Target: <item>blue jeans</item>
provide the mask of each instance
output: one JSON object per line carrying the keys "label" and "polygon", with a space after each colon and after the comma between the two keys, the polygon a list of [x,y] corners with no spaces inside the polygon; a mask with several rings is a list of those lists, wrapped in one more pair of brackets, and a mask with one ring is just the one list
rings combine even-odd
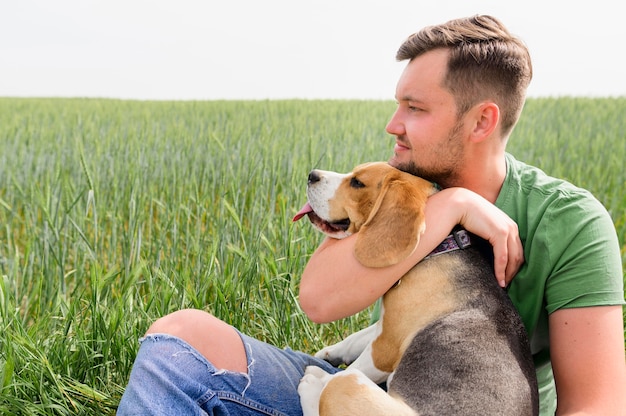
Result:
{"label": "blue jeans", "polygon": [[206,358],[184,341],[174,336],[163,334],[151,334],[140,340],[141,345],[130,375],[130,379],[117,411],[118,415],[279,415],[297,416],[302,414],[297,387],[307,365],[316,365],[331,373],[340,371],[328,363],[306,354],[288,349],[283,350],[241,334],[247,356],[248,374],[216,369]]}

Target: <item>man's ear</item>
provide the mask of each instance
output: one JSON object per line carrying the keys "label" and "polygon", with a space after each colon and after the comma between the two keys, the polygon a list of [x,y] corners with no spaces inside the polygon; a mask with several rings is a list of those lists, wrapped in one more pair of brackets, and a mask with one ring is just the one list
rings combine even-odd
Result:
{"label": "man's ear", "polygon": [[500,111],[498,106],[495,102],[488,101],[476,105],[474,109],[472,109],[472,120],[475,122],[474,127],[471,133],[471,140],[475,142],[480,142],[493,134],[499,124],[500,118]]}

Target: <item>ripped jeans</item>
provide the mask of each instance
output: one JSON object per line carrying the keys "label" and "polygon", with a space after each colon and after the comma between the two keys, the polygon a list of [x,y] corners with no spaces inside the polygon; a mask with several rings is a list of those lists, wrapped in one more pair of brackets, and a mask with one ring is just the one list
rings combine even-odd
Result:
{"label": "ripped jeans", "polygon": [[247,355],[248,369],[247,374],[216,369],[206,358],[184,341],[174,336],[163,334],[152,334],[140,339],[141,346],[131,372],[130,379],[117,411],[117,415],[276,415],[294,416],[302,415],[297,387],[307,365],[316,365],[331,373],[340,371],[328,363],[306,354],[288,349],[283,350],[241,334]]}

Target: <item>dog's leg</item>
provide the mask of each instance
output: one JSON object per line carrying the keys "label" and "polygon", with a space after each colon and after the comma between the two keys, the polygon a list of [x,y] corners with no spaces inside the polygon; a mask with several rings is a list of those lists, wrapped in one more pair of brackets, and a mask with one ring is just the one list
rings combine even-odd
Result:
{"label": "dog's leg", "polygon": [[392,397],[358,370],[348,369],[342,372],[335,374],[325,381],[325,386],[321,394],[319,405],[320,416],[418,416],[418,414],[400,399]]}
{"label": "dog's leg", "polygon": [[379,384],[387,381],[391,373],[380,370],[374,365],[372,354],[372,344],[370,343],[357,359],[347,368],[351,370],[357,370],[362,373],[374,383]]}
{"label": "dog's leg", "polygon": [[372,356],[372,342],[382,333],[382,320],[377,321],[379,322],[349,336],[341,342],[325,348],[318,352],[315,356],[325,360],[336,366],[343,364],[348,364],[350,369],[355,369],[360,371],[376,383],[381,383],[387,380],[390,373],[379,370],[374,364]]}
{"label": "dog's leg", "polygon": [[393,397],[388,394],[358,370],[350,369],[331,375],[318,367],[308,366],[298,387],[298,391],[304,416],[352,416],[356,415],[363,416],[420,416],[401,400]]}
{"label": "dog's leg", "polygon": [[298,391],[303,412],[303,416],[319,416],[319,407],[320,397],[325,386],[332,377],[332,376],[320,368],[315,366],[308,366],[305,371],[305,374],[301,380],[298,387]]}
{"label": "dog's leg", "polygon": [[342,341],[338,343],[324,348],[314,355],[315,357],[323,359],[336,366],[343,364],[351,364],[363,353],[371,342],[378,337],[381,331],[381,325],[379,320],[379,322],[349,336]]}

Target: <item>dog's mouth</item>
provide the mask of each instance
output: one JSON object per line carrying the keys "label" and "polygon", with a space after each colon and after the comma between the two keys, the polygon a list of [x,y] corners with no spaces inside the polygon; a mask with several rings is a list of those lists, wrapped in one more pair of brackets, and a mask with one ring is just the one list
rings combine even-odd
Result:
{"label": "dog's mouth", "polygon": [[327,235],[336,238],[342,238],[348,235],[346,232],[350,225],[350,219],[348,218],[342,220],[330,222],[323,219],[317,215],[309,203],[307,202],[293,218],[292,221],[297,221],[306,215],[314,226]]}

